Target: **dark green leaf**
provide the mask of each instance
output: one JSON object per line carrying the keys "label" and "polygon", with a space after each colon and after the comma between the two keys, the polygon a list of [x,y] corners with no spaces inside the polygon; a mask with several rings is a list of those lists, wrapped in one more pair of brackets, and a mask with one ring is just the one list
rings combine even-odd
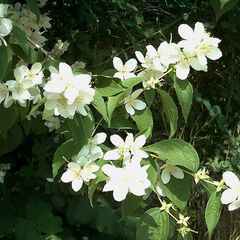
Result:
{"label": "dark green leaf", "polygon": [[210,197],[207,204],[205,211],[205,219],[207,226],[209,235],[209,239],[211,239],[212,234],[219,220],[221,213],[222,206],[220,198],[221,198],[221,193],[219,192],[214,192]]}
{"label": "dark green leaf", "polygon": [[193,95],[193,89],[191,83],[187,80],[180,80],[176,78],[174,81],[174,86],[178,99],[179,103],[181,107],[182,111],[182,112],[186,123],[188,118],[192,103]]}
{"label": "dark green leaf", "polygon": [[191,171],[195,172],[198,170],[199,164],[199,159],[198,155],[196,151],[191,144],[179,139],[168,139],[148,146],[143,149],[146,151],[153,152],[159,155],[159,157],[163,160],[167,160],[174,164],[176,164],[184,167],[191,170]]}
{"label": "dark green leaf", "polygon": [[162,211],[161,212],[159,208],[152,208],[144,213],[140,219],[140,220],[137,226],[136,239],[139,240],[164,240],[168,239],[169,231],[169,217],[167,213]]}
{"label": "dark green leaf", "polygon": [[26,0],[27,4],[29,8],[32,12],[33,13],[36,15],[38,22],[40,18],[40,11],[36,0]]}
{"label": "dark green leaf", "polygon": [[170,125],[170,132],[169,136],[170,138],[176,133],[177,127],[178,115],[178,111],[176,105],[173,100],[171,96],[169,94],[162,90],[159,90],[160,95],[161,97],[163,108],[163,110]]}

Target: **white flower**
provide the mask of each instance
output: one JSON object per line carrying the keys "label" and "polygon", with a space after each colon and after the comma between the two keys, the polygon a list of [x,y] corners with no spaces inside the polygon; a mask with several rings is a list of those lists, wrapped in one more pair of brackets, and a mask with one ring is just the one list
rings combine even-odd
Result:
{"label": "white flower", "polygon": [[222,194],[221,198],[221,202],[224,204],[229,204],[228,209],[230,211],[236,210],[236,209],[240,208],[240,182],[238,178],[234,173],[230,171],[227,171],[223,173],[223,179],[225,183],[229,188],[225,190]]}
{"label": "white flower", "polygon": [[186,24],[181,24],[178,29],[179,35],[185,40],[179,41],[178,46],[183,48],[186,50],[191,52],[194,51],[201,65],[206,65],[207,63],[207,58],[214,60],[218,59],[223,55],[218,47],[218,45],[221,41],[220,39],[216,38],[210,37],[210,33],[206,32],[206,31],[203,24],[199,22],[196,22],[194,30],[189,26]]}
{"label": "white flower", "polygon": [[141,66],[145,68],[151,68],[153,63],[152,57],[151,59],[147,53],[145,57],[144,56],[140,51],[135,51],[135,54],[137,58],[141,63]]}
{"label": "white flower", "polygon": [[4,171],[0,170],[0,183],[4,183],[4,178],[6,174]]}
{"label": "white flower", "polygon": [[49,69],[51,73],[50,80],[45,86],[44,89],[45,90],[44,95],[46,96],[47,100],[45,104],[46,109],[50,110],[54,110],[54,114],[63,116],[65,118],[72,118],[76,112],[78,112],[86,117],[87,113],[85,107],[92,102],[94,97],[95,91],[91,86],[91,76],[87,74],[74,75],[71,68],[68,64],[64,63],[59,63],[59,71],[52,67]]}
{"label": "white flower", "polygon": [[149,156],[149,154],[143,150],[142,149],[142,148],[145,144],[146,143],[146,139],[145,135],[141,135],[139,136],[134,140],[133,134],[131,133],[129,133],[127,137],[125,142],[129,149],[132,156],[131,161],[135,162],[139,162],[143,159],[141,158],[148,158]]}
{"label": "white flower", "polygon": [[0,103],[2,103],[6,98],[9,92],[8,89],[4,83],[0,83]]}
{"label": "white flower", "polygon": [[148,175],[146,171],[148,167],[148,166],[141,167],[139,163],[131,163],[122,168],[118,168],[114,166],[110,165],[104,165],[102,168],[103,172],[110,178],[107,182],[103,189],[103,192],[112,191],[113,191],[113,196],[116,201],[121,201],[125,199],[128,193],[129,192],[137,196],[142,196],[146,194],[146,189],[150,187],[151,184],[147,177],[148,177]]}
{"label": "white flower", "polygon": [[60,120],[59,118],[54,116],[51,116],[47,118],[46,117],[44,125],[48,127],[49,131],[50,132],[51,132],[60,128]]}
{"label": "white flower", "polygon": [[43,80],[43,75],[44,77],[42,70],[41,72],[42,68],[42,64],[39,62],[35,63],[31,66],[31,69],[29,69],[25,66],[21,66],[20,68],[22,69],[25,79],[33,81],[32,82],[32,86],[37,85],[38,85],[42,84]]}
{"label": "white flower", "polygon": [[141,110],[145,109],[146,105],[147,104],[142,101],[137,99],[138,96],[142,93],[142,89],[139,89],[135,91],[131,94],[125,98],[124,99],[125,108],[127,112],[131,115],[134,115],[135,113],[135,109],[137,110]]}
{"label": "white flower", "polygon": [[117,149],[111,150],[106,152],[103,158],[105,160],[117,160],[121,158],[125,159],[129,159],[130,158],[129,145],[128,146],[125,142],[119,135],[115,134],[110,137],[110,140],[116,148]]}
{"label": "white flower", "polygon": [[201,64],[196,56],[196,53],[185,50],[187,49],[182,49],[184,50],[180,53],[181,60],[176,63],[176,74],[179,79],[184,80],[186,79],[190,72],[190,66],[197,71],[207,71],[207,65],[205,65]]}
{"label": "white flower", "polygon": [[165,163],[167,164],[165,164],[160,168],[164,170],[162,170],[161,179],[164,184],[166,184],[170,181],[171,175],[178,179],[182,179],[184,178],[184,174],[181,168],[177,167],[173,164]]}
{"label": "white flower", "polygon": [[114,67],[118,72],[114,74],[114,77],[119,78],[122,80],[123,80],[137,76],[133,73],[132,72],[136,69],[137,65],[137,62],[135,58],[129,59],[124,65],[121,59],[117,57],[114,57],[113,59],[113,63]]}
{"label": "white flower", "polygon": [[105,142],[107,135],[103,132],[99,132],[101,133],[97,133],[94,137],[89,140],[87,145],[89,148],[89,150],[90,154],[97,155],[99,159],[103,157],[103,153],[102,149],[97,145],[104,143],[102,142]]}
{"label": "white flower", "polygon": [[5,4],[0,4],[0,46],[2,45],[2,41],[5,45],[7,45],[6,40],[5,42],[4,37],[6,37],[11,32],[12,28],[12,21],[10,19],[6,18],[5,19],[5,15],[7,15],[7,13],[9,5]]}
{"label": "white flower", "polygon": [[68,183],[71,182],[72,188],[75,192],[79,191],[81,189],[83,182],[87,183],[92,179],[96,178],[95,172],[98,171],[99,167],[99,166],[94,164],[90,165],[86,165],[83,167],[81,167],[78,163],[72,162],[71,161],[68,165],[68,169],[64,172],[61,178],[61,179],[64,183]]}
{"label": "white flower", "polygon": [[147,70],[141,71],[138,75],[138,77],[142,77],[147,80],[144,80],[143,83],[143,87],[148,90],[149,89],[153,88],[154,90],[156,87],[156,85],[162,86],[163,78],[162,80],[163,73],[159,71],[150,69],[151,70]]}

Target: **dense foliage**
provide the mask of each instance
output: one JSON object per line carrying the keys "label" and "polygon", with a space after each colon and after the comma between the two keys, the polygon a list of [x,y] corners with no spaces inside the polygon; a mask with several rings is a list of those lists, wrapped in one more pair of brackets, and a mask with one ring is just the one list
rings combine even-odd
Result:
{"label": "dense foliage", "polygon": [[[188,1],[184,0],[149,1],[113,0],[63,1],[28,0],[24,1],[1,1],[10,5],[7,10],[0,4],[0,119],[0,239],[30,240],[35,239],[53,240],[148,239],[217,239],[216,229],[223,208],[234,210],[240,206],[239,181],[236,175],[240,176],[239,158],[240,104],[239,64],[240,60],[240,7],[237,0]],[[189,26],[199,33],[203,26],[210,36],[203,31],[198,39],[191,35]],[[228,240],[233,233],[226,231],[221,236]],[[213,49],[215,54],[209,54],[202,50],[206,48]],[[158,55],[168,56],[163,60]],[[222,214],[229,214],[225,209]],[[228,207],[221,205],[231,203]]]}

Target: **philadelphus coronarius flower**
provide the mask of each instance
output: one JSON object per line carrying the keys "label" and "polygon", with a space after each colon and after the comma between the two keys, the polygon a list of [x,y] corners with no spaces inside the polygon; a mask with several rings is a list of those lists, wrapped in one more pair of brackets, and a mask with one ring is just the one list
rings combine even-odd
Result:
{"label": "philadelphus coronarius flower", "polygon": [[166,184],[170,181],[171,175],[178,179],[182,179],[184,178],[184,174],[181,168],[175,166],[174,164],[167,163],[165,164],[160,168],[163,169],[161,175],[161,179],[164,184]]}
{"label": "philadelphus coronarius flower", "polygon": [[108,164],[102,167],[102,171],[108,176],[109,176],[109,179],[103,189],[103,192],[112,191],[113,191],[113,196],[116,201],[121,201],[125,199],[128,193],[129,192],[137,196],[142,196],[146,194],[145,190],[150,187],[151,184],[147,177],[148,177],[148,175],[146,171],[148,167],[149,166],[145,166],[141,167],[139,163],[132,161],[125,166],[123,168],[119,168]]}
{"label": "philadelphus coronarius flower", "polygon": [[71,68],[68,64],[64,63],[59,63],[59,71],[51,66],[50,70],[51,72],[50,79],[44,87],[44,94],[47,100],[44,107],[48,110],[54,110],[54,114],[57,116],[60,115],[65,118],[72,118],[77,111],[82,115],[86,116],[87,114],[86,109],[85,111],[85,106],[89,104],[93,101],[95,90],[91,86],[91,76],[87,74],[82,74],[74,75]]}
{"label": "philadelphus coronarius flower", "polygon": [[222,194],[221,198],[221,202],[224,204],[229,204],[228,209],[230,211],[236,210],[236,209],[240,208],[240,182],[238,178],[234,173],[230,171],[227,171],[223,173],[223,179],[225,183],[229,188],[225,190]]}
{"label": "philadelphus coronarius flower", "polygon": [[44,124],[47,128],[48,126],[49,132],[54,132],[52,131],[56,130],[60,128],[60,125],[61,123],[59,118],[54,116],[49,116],[51,117],[46,118]]}
{"label": "philadelphus coronarius flower", "polygon": [[158,86],[161,87],[163,84],[163,78],[162,80],[163,73],[159,71],[150,69],[151,70],[147,70],[141,71],[138,75],[138,77],[142,77],[147,80],[142,82],[144,89],[148,89],[147,90],[151,89],[155,89],[157,85]]}
{"label": "philadelphus coronarius flower", "polygon": [[27,69],[29,68],[25,66],[24,65],[19,67],[14,70],[14,75],[16,80],[10,80],[6,82],[6,86],[8,90],[8,91],[5,98],[4,106],[7,107],[11,106],[14,102],[18,102],[21,106],[26,107],[27,101],[33,101],[33,104],[37,103],[40,98],[41,100],[41,97],[40,90],[38,85],[42,84],[43,78],[43,72],[41,71],[42,67],[41,63],[36,63],[32,65],[31,69]]}
{"label": "philadelphus coronarius flower", "polygon": [[[51,20],[46,13],[40,15],[39,23],[36,16],[36,15],[31,12],[28,8],[26,4],[22,4],[18,1],[14,6],[10,5],[10,8],[13,14],[12,14],[11,18],[14,24],[24,31],[29,38],[37,45],[43,46],[45,43],[47,39],[42,35],[48,29],[51,27],[50,20]],[[43,3],[44,5],[44,1],[40,1]]]}
{"label": "philadelphus coronarius flower", "polygon": [[136,68],[137,67],[137,63],[136,59],[129,59],[124,65],[122,61],[119,57],[114,57],[113,59],[113,63],[114,67],[118,72],[114,74],[114,77],[118,78],[122,80],[123,80],[137,76],[133,73],[132,73]]}
{"label": "philadelphus coronarius flower", "polygon": [[125,108],[127,112],[131,115],[134,115],[135,113],[135,109],[138,110],[142,110],[146,108],[146,103],[145,103],[142,101],[136,98],[142,93],[142,89],[139,89],[135,91],[125,98],[124,99]]}
{"label": "philadelphus coronarius flower", "polygon": [[134,141],[133,133],[129,133],[126,138],[125,141],[119,136],[115,134],[110,137],[111,142],[116,146],[116,149],[112,150],[109,151],[105,153],[104,158],[106,160],[114,160],[123,159],[123,162],[126,163],[130,161],[130,159],[135,162],[140,162],[142,158],[146,158],[149,156],[147,152],[143,151],[142,148],[146,142],[146,137],[143,135],[138,136]]}
{"label": "philadelphus coronarius flower", "polygon": [[76,192],[80,190],[82,186],[83,182],[87,183],[92,179],[96,178],[96,176],[94,173],[98,171],[99,167],[98,165],[94,164],[89,164],[91,165],[85,164],[87,165],[82,166],[75,162],[70,162],[66,171],[67,172],[64,172],[61,178],[62,182],[67,183],[71,182],[72,189]]}
{"label": "philadelphus coronarius flower", "polygon": [[83,166],[84,165],[88,163],[88,164],[94,162],[94,161],[103,157],[103,152],[101,148],[98,145],[102,144],[106,139],[106,134],[102,132],[95,135],[95,136],[90,139],[89,140],[87,144],[83,147],[76,157],[74,157],[74,161]]}
{"label": "philadelphus coronarius flower", "polygon": [[7,14],[9,5],[5,4],[0,4],[0,46],[1,46],[3,41],[4,45],[7,45],[6,40],[5,42],[4,37],[6,37],[11,32],[12,28],[12,21],[4,16],[8,15]]}

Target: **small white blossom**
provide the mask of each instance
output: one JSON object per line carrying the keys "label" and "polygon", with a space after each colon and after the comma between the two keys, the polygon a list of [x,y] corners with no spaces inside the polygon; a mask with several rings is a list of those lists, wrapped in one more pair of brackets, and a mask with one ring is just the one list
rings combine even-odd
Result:
{"label": "small white blossom", "polygon": [[128,60],[124,65],[122,61],[119,57],[114,57],[113,59],[113,63],[114,67],[118,72],[114,74],[114,77],[118,78],[122,80],[123,80],[137,76],[132,72],[136,69],[137,66],[137,62],[136,59],[133,58]]}
{"label": "small white blossom", "polygon": [[224,204],[229,204],[228,209],[230,211],[236,210],[236,209],[240,208],[240,183],[239,179],[234,173],[230,171],[227,171],[223,173],[223,179],[225,183],[229,188],[225,190],[222,194],[221,198],[221,202]]}
{"label": "small white blossom", "polygon": [[165,164],[160,168],[163,169],[161,175],[161,179],[164,184],[166,184],[170,181],[171,175],[178,179],[182,179],[184,178],[184,174],[181,168],[175,166],[174,164],[167,163]]}
{"label": "small white blossom", "polygon": [[160,87],[164,84],[161,82],[165,81],[162,79],[163,73],[159,71],[150,69],[151,70],[147,70],[141,71],[138,75],[138,77],[144,77],[142,78],[147,79],[142,82],[144,89],[148,89],[147,90],[151,89],[155,89],[157,85]]}
{"label": "small white blossom", "polygon": [[142,93],[142,89],[139,89],[135,91],[128,96],[124,98],[124,102],[126,111],[131,115],[134,115],[135,113],[135,109],[138,110],[142,110],[146,108],[146,103],[145,103],[142,101],[136,98]]}
{"label": "small white blossom", "polygon": [[94,164],[86,165],[82,167],[77,163],[73,162],[70,162],[67,169],[63,174],[61,178],[62,182],[67,183],[71,182],[72,189],[76,192],[80,190],[82,186],[83,182],[87,183],[92,179],[96,178],[96,176],[94,173],[98,171],[99,167],[99,166]]}
{"label": "small white blossom", "polygon": [[4,45],[7,45],[6,41],[3,39],[8,35],[9,35],[12,29],[12,21],[4,16],[8,15],[7,14],[9,5],[7,4],[2,4],[1,2],[0,7],[0,46],[1,46],[3,41]]}
{"label": "small white blossom", "polygon": [[60,123],[61,123],[59,118],[54,116],[49,116],[51,117],[46,118],[44,124],[47,128],[48,126],[49,132],[51,132],[60,128]]}
{"label": "small white blossom", "polygon": [[6,174],[4,171],[0,170],[0,183],[4,183],[4,178]]}
{"label": "small white blossom", "polygon": [[146,189],[150,187],[151,184],[147,177],[148,177],[147,170],[148,166],[145,166],[141,167],[139,163],[137,163],[131,162],[131,163],[122,168],[118,168],[114,166],[110,165],[104,165],[102,168],[103,172],[108,176],[109,176],[109,179],[103,189],[103,192],[112,191],[113,191],[113,196],[116,201],[121,201],[125,199],[128,193],[129,192],[137,196],[142,196],[146,194]]}

